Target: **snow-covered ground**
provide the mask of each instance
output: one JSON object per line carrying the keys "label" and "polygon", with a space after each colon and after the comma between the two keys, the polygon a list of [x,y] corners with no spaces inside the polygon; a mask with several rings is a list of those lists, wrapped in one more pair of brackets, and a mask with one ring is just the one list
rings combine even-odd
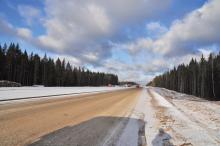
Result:
{"label": "snow-covered ground", "polygon": [[[182,125],[178,126],[179,131],[184,134],[184,131],[186,136],[189,140],[191,137],[191,143],[195,145],[195,144],[200,145],[210,145],[208,146],[215,145],[220,145],[220,102],[217,102],[209,101],[192,96],[168,90],[162,89],[156,89],[157,91],[159,90],[160,95],[164,96],[169,102],[173,104],[173,107],[177,109],[182,115],[182,117],[187,117],[184,122],[182,120]],[[186,128],[191,128],[191,130],[190,130]],[[175,123],[174,126],[176,126],[177,127]]]}
{"label": "snow-covered ground", "polygon": [[187,95],[164,89],[150,87],[145,89],[146,95],[142,100],[145,106],[141,105],[142,112],[146,115],[144,119],[146,123],[145,130],[148,146],[152,145],[151,143],[153,139],[156,135],[159,128],[162,127],[166,132],[172,136],[172,144],[180,146],[220,146],[220,103],[218,102],[207,101],[193,96]]}
{"label": "snow-covered ground", "polygon": [[52,96],[65,95],[89,93],[101,92],[117,90],[125,89],[127,87],[2,87],[4,88],[0,88],[0,101],[3,100],[14,99],[18,99],[32,97]]}

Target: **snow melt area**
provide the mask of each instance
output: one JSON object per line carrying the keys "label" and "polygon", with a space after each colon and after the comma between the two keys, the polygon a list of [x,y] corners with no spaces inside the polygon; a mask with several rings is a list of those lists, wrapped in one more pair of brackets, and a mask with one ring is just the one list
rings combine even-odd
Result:
{"label": "snow melt area", "polygon": [[157,99],[157,103],[161,106],[169,108],[172,107],[172,104],[169,102],[164,98],[162,96],[155,92],[151,92],[151,93],[155,99],[156,101]]}
{"label": "snow melt area", "polygon": [[37,97],[48,96],[58,96],[76,94],[90,93],[101,92],[117,90],[125,89],[127,87],[2,87],[4,88],[0,88],[0,101],[2,100],[4,100],[19,99],[32,97],[31,98]]}
{"label": "snow melt area", "polygon": [[[158,93],[149,94],[148,89],[149,88],[143,88],[142,92],[140,95],[136,105],[131,115],[130,114],[130,119],[118,141],[117,146],[125,146],[123,145],[130,146],[137,146],[141,145],[140,143],[140,139],[141,139],[142,145],[153,146],[164,146],[160,144],[164,143],[160,137],[158,139],[158,132],[159,128],[161,128],[160,120],[156,118],[158,118],[157,114],[158,114],[156,109],[155,108],[157,105],[153,102],[155,94],[156,95],[158,96],[156,100],[158,100],[160,105],[158,106],[172,107],[172,105],[161,96],[160,97]],[[142,124],[143,131],[144,131],[142,135],[139,135],[139,131],[141,123],[145,124],[143,126]],[[133,119],[138,119],[136,120],[131,120]],[[156,144],[155,142],[156,139]]]}
{"label": "snow melt area", "polygon": [[145,111],[145,98],[146,98],[145,94],[145,90],[143,90],[138,100],[137,104],[133,110],[130,116],[129,116],[130,118],[127,124],[116,145],[117,146],[134,146],[145,145],[146,139],[144,136],[145,132],[144,126],[145,128],[145,123],[144,119],[145,117],[145,113],[148,111]]}
{"label": "snow melt area", "polygon": [[[158,130],[162,128],[166,134],[165,137],[171,137],[170,143],[177,146],[220,146],[220,102],[214,102],[201,100],[197,97],[190,98],[190,96],[164,89],[158,88],[148,87],[144,88],[134,109],[131,115],[131,119],[139,119],[145,123],[145,137],[147,146],[162,146],[165,140],[158,134]],[[136,144],[140,137],[137,136],[138,122],[134,120],[128,123],[123,132],[120,138],[120,142],[129,146],[129,143]]]}
{"label": "snow melt area", "polygon": [[148,92],[153,100],[152,105],[154,108],[154,112],[156,116],[156,121],[158,122],[159,126],[164,128],[166,132],[170,134],[172,138],[173,145],[190,146],[220,146],[220,106],[218,102],[205,101],[196,97],[194,99],[193,95],[190,99],[190,96],[164,89],[156,88],[147,88]]}

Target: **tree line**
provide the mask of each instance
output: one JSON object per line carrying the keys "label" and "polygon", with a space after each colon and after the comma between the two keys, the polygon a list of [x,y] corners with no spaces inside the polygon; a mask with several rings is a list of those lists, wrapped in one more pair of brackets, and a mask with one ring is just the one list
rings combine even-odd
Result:
{"label": "tree line", "polygon": [[54,60],[46,55],[42,58],[37,54],[30,53],[32,54],[28,55],[26,51],[21,50],[18,44],[11,43],[10,45],[4,44],[2,47],[0,44],[0,80],[6,80],[20,83],[24,86],[38,85],[51,86],[101,86],[110,84],[114,85],[118,84],[118,79],[117,75],[99,72],[93,72],[87,69],[82,68],[78,67],[72,67],[69,62],[66,63],[65,59],[61,60],[61,59]]}
{"label": "tree line", "polygon": [[162,75],[155,77],[152,82],[149,83],[149,85],[166,88],[172,90],[201,97],[210,100],[220,100],[220,53],[216,55],[212,54],[209,55],[208,59],[205,59],[203,55],[202,56],[200,60],[198,62],[196,59],[192,59],[189,64],[185,65],[186,64],[182,64],[177,67],[175,67],[171,70],[167,72]]}

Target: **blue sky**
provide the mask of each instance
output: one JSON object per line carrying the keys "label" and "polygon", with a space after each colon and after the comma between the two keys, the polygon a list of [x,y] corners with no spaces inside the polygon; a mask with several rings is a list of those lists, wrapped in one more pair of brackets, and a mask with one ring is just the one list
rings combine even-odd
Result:
{"label": "blue sky", "polygon": [[18,42],[22,49],[42,55],[46,53],[51,57],[56,58],[66,58],[74,66],[83,66],[96,71],[104,71],[118,74],[120,80],[130,80],[145,83],[151,80],[155,76],[167,70],[180,63],[187,63],[192,57],[197,58],[203,53],[214,51],[217,53],[220,41],[220,19],[217,14],[220,14],[220,4],[219,0],[125,0],[86,0],[82,1],[74,0],[0,0],[0,43]]}

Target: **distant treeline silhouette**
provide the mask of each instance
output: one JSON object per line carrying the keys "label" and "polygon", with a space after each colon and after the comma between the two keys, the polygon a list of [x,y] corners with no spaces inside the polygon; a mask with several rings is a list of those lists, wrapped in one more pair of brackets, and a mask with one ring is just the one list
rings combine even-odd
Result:
{"label": "distant treeline silhouette", "polygon": [[220,52],[218,55],[210,54],[207,60],[205,59],[203,55],[202,56],[199,62],[194,59],[192,59],[188,65],[186,65],[182,64],[167,72],[162,75],[155,77],[154,80],[148,85],[151,85],[159,87],[163,87],[172,90],[201,97],[206,99],[213,100],[220,100]]}
{"label": "distant treeline silhouette", "polygon": [[72,67],[68,61],[66,64],[65,59],[60,61],[59,57],[55,62],[52,58],[48,58],[46,55],[42,58],[37,54],[30,53],[32,54],[28,55],[26,51],[21,51],[21,50],[18,44],[11,43],[10,45],[4,44],[2,47],[0,44],[0,80],[5,80],[12,81],[20,83],[24,86],[38,85],[51,86],[101,86],[110,84],[114,85],[118,84],[118,79],[117,75],[105,73],[97,72],[93,72],[87,69],[82,68],[78,67]]}

